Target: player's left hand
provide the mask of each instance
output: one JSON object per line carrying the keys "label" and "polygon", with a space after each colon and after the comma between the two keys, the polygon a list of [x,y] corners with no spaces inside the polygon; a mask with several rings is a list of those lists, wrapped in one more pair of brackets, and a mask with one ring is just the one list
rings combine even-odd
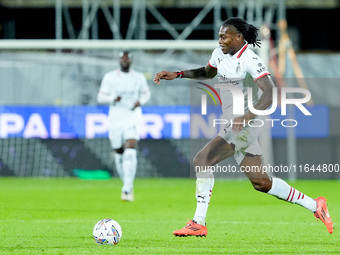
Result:
{"label": "player's left hand", "polygon": [[134,105],[132,109],[130,110],[133,110],[142,105],[140,103],[138,100]]}

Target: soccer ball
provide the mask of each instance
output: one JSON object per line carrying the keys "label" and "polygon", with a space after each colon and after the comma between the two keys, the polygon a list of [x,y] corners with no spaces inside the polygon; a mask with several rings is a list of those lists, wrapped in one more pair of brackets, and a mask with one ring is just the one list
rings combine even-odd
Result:
{"label": "soccer ball", "polygon": [[122,235],[122,231],[120,225],[114,220],[108,218],[106,219],[101,220],[95,224],[93,231],[93,236],[95,240],[98,244],[105,244],[114,245],[118,244],[121,239]]}

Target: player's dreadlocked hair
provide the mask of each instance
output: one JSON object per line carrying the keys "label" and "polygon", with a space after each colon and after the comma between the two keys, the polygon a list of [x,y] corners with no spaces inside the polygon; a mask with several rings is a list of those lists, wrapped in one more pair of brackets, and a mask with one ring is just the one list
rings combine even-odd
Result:
{"label": "player's dreadlocked hair", "polygon": [[237,31],[243,34],[244,38],[249,44],[253,44],[254,48],[256,46],[260,47],[260,40],[258,40],[256,39],[258,35],[258,29],[254,26],[248,23],[244,20],[240,18],[234,17],[230,18],[228,18],[228,19],[224,21],[223,26],[230,25],[231,25],[236,28]]}

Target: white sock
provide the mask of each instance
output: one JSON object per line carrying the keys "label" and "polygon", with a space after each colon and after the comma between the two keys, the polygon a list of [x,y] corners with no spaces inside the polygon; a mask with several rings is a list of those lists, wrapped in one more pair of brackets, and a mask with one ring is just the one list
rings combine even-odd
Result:
{"label": "white sock", "polygon": [[123,180],[124,176],[123,167],[122,165],[123,155],[116,152],[114,154],[115,160],[115,164],[117,172],[121,180]]}
{"label": "white sock", "polygon": [[122,164],[124,173],[123,186],[122,191],[125,192],[130,192],[133,188],[133,184],[136,173],[137,165],[137,154],[136,149],[128,148],[124,150],[123,156],[123,160]]}
{"label": "white sock", "polygon": [[296,204],[298,204],[311,211],[314,213],[315,212],[317,208],[317,204],[315,200],[307,196],[289,185],[284,181],[282,179],[276,178],[272,178],[272,186],[270,190],[269,189],[268,194],[275,196],[280,199]]}
{"label": "white sock", "polygon": [[197,173],[196,186],[196,193],[197,205],[195,213],[193,220],[199,224],[205,226],[205,220],[210,200],[214,183],[214,177],[212,173]]}

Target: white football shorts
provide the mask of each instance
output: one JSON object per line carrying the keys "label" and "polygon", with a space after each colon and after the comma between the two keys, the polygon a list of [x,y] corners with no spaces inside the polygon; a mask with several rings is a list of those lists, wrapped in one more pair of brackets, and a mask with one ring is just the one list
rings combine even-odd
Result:
{"label": "white football shorts", "polygon": [[227,124],[225,128],[221,129],[218,135],[224,139],[227,143],[231,144],[231,143],[235,145],[235,149],[234,158],[239,166],[247,153],[254,155],[262,155],[262,151],[258,142],[258,137],[260,136],[262,128],[258,127],[254,127],[246,126],[238,133],[233,133],[231,125]]}
{"label": "white football shorts", "polygon": [[109,139],[111,143],[112,148],[114,149],[118,149],[122,147],[126,142],[126,140],[130,139],[134,139],[138,141],[140,140],[140,129],[139,125],[131,125],[126,128],[120,129],[110,129],[109,132]]}

